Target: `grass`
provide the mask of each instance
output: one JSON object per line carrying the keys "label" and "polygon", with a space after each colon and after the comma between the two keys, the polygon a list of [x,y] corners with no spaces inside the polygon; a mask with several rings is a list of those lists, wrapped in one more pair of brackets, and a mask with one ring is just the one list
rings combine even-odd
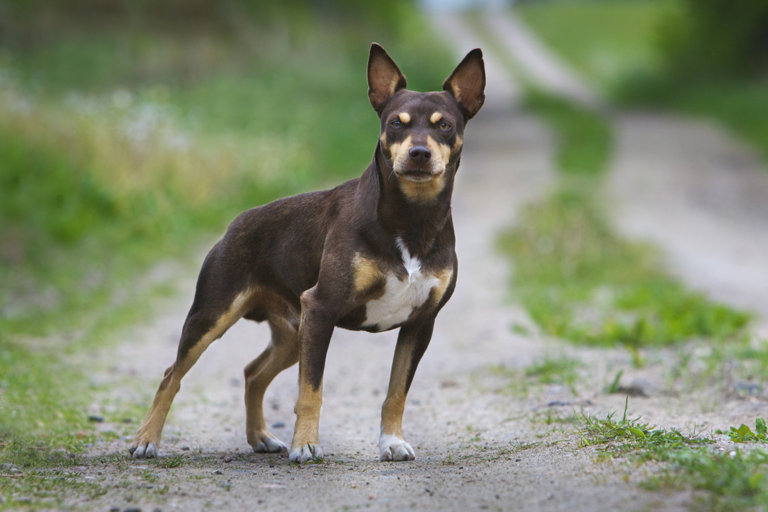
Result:
{"label": "grass", "polygon": [[[612,157],[613,138],[610,122],[604,113],[586,108],[544,92],[529,79],[510,55],[483,28],[481,19],[476,16],[468,18],[474,30],[501,56],[510,73],[516,76],[522,75],[525,88],[524,106],[549,126],[556,142],[555,163],[562,176],[555,194],[525,208],[517,225],[501,236],[499,247],[514,261],[513,290],[546,334],[582,343],[607,346],[622,344],[634,349],[650,345],[665,345],[696,337],[723,339],[739,336],[748,321],[747,315],[710,301],[701,295],[689,292],[680,284],[662,272],[654,252],[649,248],[625,241],[614,232],[600,208],[595,192],[601,190],[600,181]],[[548,8],[558,13],[583,10],[582,19],[607,21],[620,12],[631,12],[631,28],[610,26],[601,37],[621,33],[626,38],[616,51],[623,58],[632,58],[631,50],[658,16],[657,2],[651,1],[646,4],[620,0],[616,2],[554,2],[521,4],[523,18],[534,17],[558,38],[557,50],[568,47],[570,41],[580,35],[569,27],[570,18],[549,16]],[[574,56],[590,54],[574,43]]]}
{"label": "grass", "polygon": [[579,343],[603,346],[624,345],[631,348],[666,345],[694,338],[730,339],[740,335],[749,320],[748,315],[710,301],[700,294],[688,291],[683,286],[660,271],[656,255],[650,248],[623,240],[613,232],[591,196],[578,185],[566,185],[553,195],[523,209],[519,222],[500,236],[499,247],[514,260],[513,289],[533,318],[546,334]]}
{"label": "grass", "polygon": [[643,487],[652,490],[693,488],[698,492],[694,494],[696,509],[722,511],[764,510],[768,503],[768,494],[765,484],[768,473],[768,453],[760,449],[723,451],[715,449],[711,438],[684,435],[678,431],[657,428],[646,423],[642,423],[639,418],[629,419],[626,406],[621,420],[615,420],[615,413],[602,418],[584,415],[576,419],[582,446],[598,446],[602,458],[629,458],[638,464],[649,462],[663,462],[663,466],[642,482]]}
{"label": "grass", "polygon": [[583,364],[579,361],[575,359],[564,357],[545,357],[526,367],[524,371],[525,376],[540,383],[547,384],[562,384],[567,386],[573,391],[579,378],[579,370],[583,369]]}
{"label": "grass", "polygon": [[557,147],[555,158],[556,165],[565,175],[588,175],[597,176],[601,174],[609,163],[613,147],[613,134],[608,120],[601,114],[537,89],[530,89],[525,96],[524,106],[546,122],[554,131]]}
{"label": "grass", "polygon": [[533,385],[559,385],[566,386],[576,395],[576,385],[584,368],[583,363],[579,360],[563,356],[554,355],[541,357],[523,369],[514,368],[499,364],[490,366],[488,371],[504,378],[507,383],[504,389],[514,395],[519,396],[526,396],[531,390]]}
{"label": "grass", "polygon": [[[297,12],[291,5],[291,15],[247,23],[214,21],[177,25],[169,21],[105,20],[103,31],[64,14],[33,42],[4,34],[0,42],[0,230],[0,423],[0,463],[43,472],[60,467],[94,438],[86,412],[94,391],[84,368],[77,367],[78,354],[108,346],[124,328],[150,318],[160,298],[173,292],[180,272],[194,276],[200,253],[239,211],[283,195],[327,186],[360,174],[374,152],[379,123],[366,98],[365,63],[371,39],[383,42],[408,76],[411,89],[437,89],[453,63],[441,43],[421,28],[419,17],[382,18],[372,13],[349,16]],[[0,483],[8,507],[16,496],[40,496],[43,491],[24,478]],[[33,8],[14,28],[38,29]],[[405,51],[418,45],[431,59]],[[162,261],[179,261],[170,272]]]}
{"label": "grass", "polygon": [[764,159],[768,159],[768,85],[765,78],[744,79],[714,78],[707,80],[687,81],[669,77],[664,63],[660,32],[671,17],[676,15],[681,7],[675,0],[585,0],[577,2],[562,1],[521,3],[515,10],[546,43],[605,93],[623,106],[654,107],[717,120],[753,144]]}
{"label": "grass", "polygon": [[625,81],[627,77],[650,72],[661,65],[660,56],[655,50],[656,31],[666,14],[676,6],[674,0],[584,0],[579,2],[567,1],[541,2],[522,2],[515,6],[515,12],[530,26],[534,29],[543,42],[587,77],[591,83],[607,92]]}
{"label": "grass", "polygon": [[[760,442],[763,443],[768,442],[768,429],[764,418],[758,417],[755,421],[755,431],[753,432],[751,428],[745,424],[741,424],[738,428],[733,426],[729,428],[727,434],[732,441],[738,443]],[[722,434],[726,432],[718,431],[718,433]]]}

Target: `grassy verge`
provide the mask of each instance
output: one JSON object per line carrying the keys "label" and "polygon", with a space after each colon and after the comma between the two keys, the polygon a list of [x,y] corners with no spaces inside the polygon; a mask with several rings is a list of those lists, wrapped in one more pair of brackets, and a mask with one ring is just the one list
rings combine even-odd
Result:
{"label": "grassy verge", "polygon": [[[379,126],[365,95],[365,61],[372,38],[384,44],[408,75],[410,88],[437,89],[453,62],[439,42],[422,30],[418,19],[383,18],[362,8],[353,16],[314,13],[307,4],[291,5],[289,17],[273,11],[266,21],[247,12],[193,23],[174,24],[174,16],[151,21],[104,19],[103,30],[63,14],[52,29],[30,9],[0,40],[0,229],[0,413],[0,462],[23,468],[56,467],[92,438],[86,410],[93,391],[84,369],[73,366],[70,355],[107,346],[122,328],[150,316],[158,298],[172,291],[176,275],[157,262],[177,260],[190,275],[199,264],[199,252],[239,211],[283,195],[330,185],[359,174],[371,159]],[[26,479],[0,479],[0,489],[10,507]],[[46,30],[32,42],[24,36],[25,29],[39,29],[38,20]],[[432,56],[429,60],[405,50],[416,45]],[[37,496],[33,486],[26,495]]]}
{"label": "grassy verge", "polygon": [[[577,425],[583,446],[598,446],[599,458],[628,458],[638,465],[657,462],[666,463],[660,468],[651,469],[651,476],[642,481],[642,486],[650,490],[691,488],[695,489],[694,499],[698,507],[704,510],[724,511],[763,510],[768,504],[768,494],[764,484],[768,475],[768,453],[758,447],[723,449],[714,446],[715,440],[710,437],[688,436],[674,430],[660,429],[636,419],[627,418],[626,407],[622,418],[618,421],[612,413],[605,418],[586,416],[573,418]],[[745,430],[732,427],[731,430]]]}
{"label": "grassy verge", "polygon": [[[524,208],[518,223],[501,235],[499,246],[513,261],[514,268],[512,288],[534,319],[546,334],[575,342],[607,346],[622,344],[636,352],[640,347],[666,345],[692,338],[730,339],[740,334],[748,321],[747,315],[708,300],[700,294],[692,293],[661,271],[654,253],[650,248],[627,242],[614,232],[599,205],[600,180],[611,159],[613,142],[610,123],[603,113],[591,110],[543,92],[524,75],[526,90],[524,106],[549,126],[556,142],[555,164],[563,176],[554,194]],[[642,20],[652,18],[647,6],[638,7],[630,1],[599,4],[607,8],[608,14],[593,14],[600,19],[622,6],[633,5],[644,12],[635,14]],[[581,4],[549,2],[522,5],[538,15],[546,14],[545,7],[554,4],[563,9],[578,9]],[[479,17],[470,17],[472,27],[497,51],[504,51],[500,44],[486,34]],[[524,74],[505,51],[503,60],[513,75]],[[570,38],[570,34],[561,34],[564,46]]]}
{"label": "grassy verge", "polygon": [[613,136],[609,122],[603,115],[572,103],[566,100],[532,88],[526,92],[524,106],[543,120],[551,127],[555,137],[556,145],[555,163],[560,171],[567,175],[599,177],[608,164],[612,154]]}
{"label": "grassy verge", "polygon": [[712,302],[700,294],[691,292],[660,270],[654,251],[647,247],[625,241],[613,232],[590,193],[591,181],[577,184],[567,181],[555,194],[524,208],[517,224],[501,235],[499,246],[514,261],[513,289],[533,318],[546,334],[578,343],[607,346],[622,344],[633,350],[643,347],[665,345],[698,337],[720,340],[738,337],[750,318],[745,314]]}
{"label": "grassy verge", "polygon": [[755,145],[764,158],[768,160],[768,88],[765,79],[719,79],[683,81],[666,78],[659,40],[663,25],[671,16],[675,16],[680,7],[677,2],[666,0],[621,0],[608,2],[601,0],[587,0],[578,2],[527,2],[516,7],[516,11],[550,47],[621,105],[630,106],[651,106],[714,119],[722,123]]}

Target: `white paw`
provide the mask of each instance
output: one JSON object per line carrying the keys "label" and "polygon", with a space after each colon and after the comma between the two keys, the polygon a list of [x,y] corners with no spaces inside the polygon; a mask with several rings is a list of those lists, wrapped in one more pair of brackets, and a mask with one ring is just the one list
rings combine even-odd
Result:
{"label": "white paw", "polygon": [[411,445],[402,439],[394,435],[386,434],[381,434],[379,442],[380,461],[406,461],[415,459],[415,453]]}
{"label": "white paw", "polygon": [[323,451],[319,444],[306,444],[305,445],[290,452],[289,456],[290,462],[303,463],[312,460],[319,460],[323,458]]}
{"label": "white paw", "polygon": [[252,444],[253,451],[259,453],[276,453],[288,451],[288,447],[278,439],[269,435],[261,436],[259,440]]}
{"label": "white paw", "polygon": [[147,458],[153,458],[157,457],[158,453],[157,445],[153,441],[148,443],[141,443],[136,446],[130,449],[131,454],[132,458],[136,459]]}

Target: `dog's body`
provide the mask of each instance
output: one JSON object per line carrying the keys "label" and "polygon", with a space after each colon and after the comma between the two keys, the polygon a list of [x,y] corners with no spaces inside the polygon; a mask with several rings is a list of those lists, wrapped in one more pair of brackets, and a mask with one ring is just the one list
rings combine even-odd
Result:
{"label": "dog's body", "polygon": [[362,176],[329,190],[286,198],[242,213],[206,257],[199,277],[194,301],[184,325],[175,363],[166,371],[151,408],[130,450],[134,457],[155,457],[165,419],[181,380],[205,349],[241,317],[269,323],[273,338],[265,351],[245,368],[246,431],[249,444],[258,452],[279,452],[287,448],[266,429],[262,405],[265,390],[276,374],[298,362],[300,391],[295,410],[297,417],[289,459],[300,463],[323,455],[317,439],[325,357],[334,326],[376,332],[400,327],[387,397],[383,405],[379,447],[381,460],[413,460],[413,448],[403,440],[401,426],[405,398],[417,365],[431,338],[435,316],[454,291],[457,269],[450,204],[455,173],[458,167],[464,126],[483,104],[485,79],[481,52],[473,49],[444,83],[442,92],[422,93],[406,90],[405,78],[385,51],[374,43],[368,63],[369,98],[381,119],[381,134],[374,158]]}

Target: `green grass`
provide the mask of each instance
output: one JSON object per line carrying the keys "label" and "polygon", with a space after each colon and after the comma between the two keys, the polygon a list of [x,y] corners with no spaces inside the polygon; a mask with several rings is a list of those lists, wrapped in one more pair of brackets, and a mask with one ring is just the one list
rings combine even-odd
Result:
{"label": "green grass", "polygon": [[608,414],[604,419],[583,414],[578,432],[581,438],[581,446],[599,446],[602,454],[608,458],[623,456],[631,457],[637,462],[656,461],[660,460],[664,461],[672,459],[674,453],[685,451],[690,448],[711,444],[711,440],[685,435],[676,430],[661,429],[647,423],[642,423],[639,418],[628,418],[627,414],[628,398],[621,420],[616,421],[614,413]]}
{"label": "green grass", "polygon": [[[730,427],[727,434],[732,441],[738,443],[761,442],[763,443],[768,442],[768,429],[764,418],[758,417],[755,421],[755,432],[746,424],[742,424],[738,427]],[[718,433],[724,433],[726,432],[718,431]]]}
{"label": "green grass", "polygon": [[633,348],[666,345],[693,338],[730,339],[741,334],[749,319],[747,315],[708,300],[702,295],[688,291],[680,284],[661,272],[655,254],[650,248],[623,240],[612,231],[587,189],[566,181],[570,183],[551,196],[524,208],[517,224],[501,236],[499,246],[514,262],[512,290],[546,334],[579,343],[607,346],[620,344]]}
{"label": "green grass", "polygon": [[535,89],[529,89],[525,95],[524,107],[543,119],[551,128],[555,136],[557,148],[555,158],[557,166],[563,173],[571,175],[599,175],[605,170],[610,161],[613,147],[613,134],[608,120],[601,114],[558,97]]}
{"label": "green grass", "polygon": [[[651,345],[666,345],[696,337],[731,338],[741,333],[748,320],[747,315],[709,301],[701,295],[689,292],[680,284],[663,273],[653,251],[646,247],[625,241],[614,232],[597,202],[596,192],[602,189],[600,181],[611,160],[613,137],[609,119],[601,112],[583,107],[539,90],[522,72],[519,65],[483,28],[481,18],[469,16],[473,29],[498,53],[512,75],[522,76],[525,87],[524,107],[545,122],[552,132],[555,143],[555,163],[562,176],[555,194],[525,208],[516,226],[502,235],[499,246],[513,261],[513,291],[545,333],[576,342],[607,346],[622,344],[634,349]],[[523,17],[534,16],[559,39],[558,51],[581,33],[569,26],[569,17],[550,17],[548,8],[560,13],[586,9],[581,20],[600,20],[605,23],[618,12],[632,12],[632,22],[639,26],[629,30],[608,26],[606,34],[621,33],[628,39],[616,51],[629,51],[657,13],[656,1],[640,6],[635,2],[621,0],[616,2],[554,2],[521,4]]]}
{"label": "green grass", "polygon": [[579,371],[583,368],[583,364],[578,360],[566,357],[545,357],[535,362],[531,365],[525,368],[524,372],[525,376],[540,383],[547,384],[562,384],[568,386],[572,391],[579,378]]}
{"label": "green grass", "polygon": [[768,506],[768,492],[765,485],[768,474],[768,454],[761,449],[721,451],[713,447],[711,438],[685,435],[676,430],[661,429],[635,419],[628,418],[626,406],[621,420],[615,419],[615,413],[602,418],[585,415],[573,418],[577,423],[582,446],[598,446],[601,459],[630,458],[637,466],[647,462],[663,463],[662,467],[654,469],[653,474],[642,482],[642,486],[651,490],[694,488],[695,509],[722,511],[763,510]]}
{"label": "green grass", "polygon": [[668,81],[662,76],[649,76],[634,82],[627,82],[617,88],[615,93],[616,101],[624,106],[637,107],[651,107],[672,111],[691,116],[718,121],[754,146],[764,162],[768,162],[768,79],[737,80],[717,79],[687,84],[681,84]]}
{"label": "green grass", "polygon": [[623,83],[628,77],[651,72],[661,66],[661,59],[655,47],[659,25],[667,14],[677,6],[674,0],[583,0],[577,1],[523,2],[515,6],[515,12],[532,28],[545,44],[578,70],[604,92],[610,92],[611,88]]}
{"label": "green grass", "polygon": [[578,2],[564,1],[536,2],[521,3],[515,9],[544,42],[622,107],[654,107],[715,120],[722,123],[754,145],[764,159],[768,161],[768,84],[765,78],[743,79],[712,78],[707,80],[685,81],[669,75],[665,67],[660,33],[671,18],[679,15],[680,5],[674,0],[586,0]]}

